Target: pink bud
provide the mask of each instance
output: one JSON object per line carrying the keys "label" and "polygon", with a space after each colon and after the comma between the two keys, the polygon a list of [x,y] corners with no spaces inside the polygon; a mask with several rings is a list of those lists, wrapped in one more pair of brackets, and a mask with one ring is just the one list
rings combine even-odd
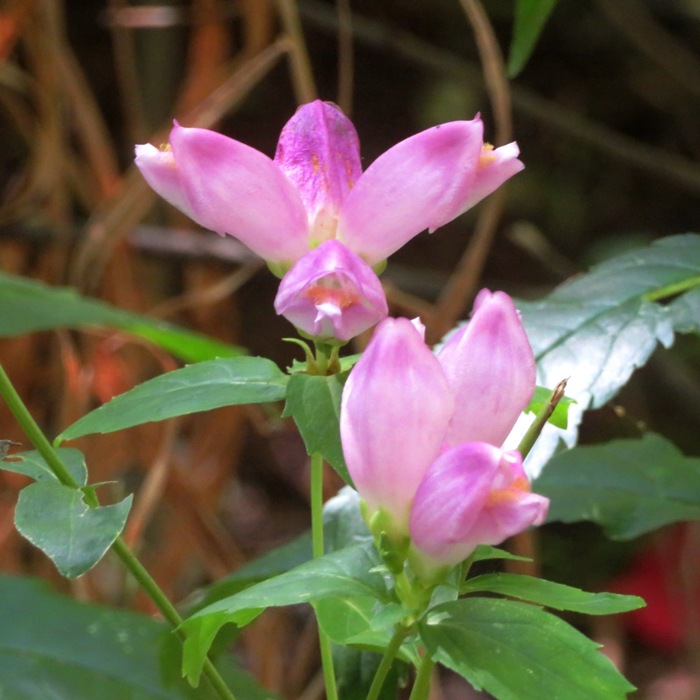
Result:
{"label": "pink bud", "polygon": [[389,514],[396,536],[408,535],[409,510],[416,490],[425,473],[440,451],[454,405],[454,401],[439,363],[414,325],[406,319],[387,319],[379,324],[366,350],[351,372],[344,389],[341,402],[340,429],[344,454],[348,469],[356,487],[371,513],[381,509]]}
{"label": "pink bud", "polygon": [[300,107],[282,130],[274,159],[282,171],[296,187],[302,199],[308,215],[311,246],[335,237],[339,213],[345,198],[362,173],[359,148],[359,139],[352,123],[336,105],[317,100]]}
{"label": "pink bud", "polygon": [[482,290],[476,300],[471,320],[448,339],[437,355],[456,398],[456,409],[449,428],[447,440],[450,445],[479,440],[500,447],[521,413],[531,400],[535,387],[535,362],[534,355],[512,300],[506,293]]}
{"label": "pink bud", "polygon": [[410,518],[410,530],[418,561],[418,568],[423,570],[455,565],[468,557],[479,544],[495,545],[533,525],[540,525],[546,516],[549,503],[548,499],[532,493],[519,453],[502,451],[490,445],[471,442],[449,449],[428,470],[416,493]]}
{"label": "pink bud", "polygon": [[328,341],[337,340],[346,342],[387,316],[388,310],[385,295],[379,279],[369,265],[336,240],[328,240],[301,258],[285,275],[281,282],[275,301],[275,310],[309,336]]}

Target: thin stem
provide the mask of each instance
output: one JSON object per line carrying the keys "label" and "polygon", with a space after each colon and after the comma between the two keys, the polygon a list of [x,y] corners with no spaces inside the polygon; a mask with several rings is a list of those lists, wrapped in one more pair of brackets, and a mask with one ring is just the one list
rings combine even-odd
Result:
{"label": "thin stem", "polygon": [[[81,491],[86,504],[94,508],[99,507],[99,500],[92,489],[83,489],[64,464],[56,451],[45,436],[19,396],[2,366],[0,364],[0,394],[25,433],[61,484]],[[180,627],[183,620],[175,607],[121,537],[118,537],[112,545],[112,550],[154,603],[167,622],[173,627],[176,635],[182,642],[185,638],[185,634]],[[210,659],[206,658],[202,672],[222,700],[236,700],[234,695],[227,686]]]}
{"label": "thin stem", "polygon": [[560,400],[564,397],[568,379],[563,379],[555,388],[547,401],[540,410],[520,442],[517,449],[520,453],[523,460],[525,459]]}
{"label": "thin stem", "polygon": [[[323,507],[323,458],[320,453],[316,452],[311,455],[311,506],[312,528],[312,551],[315,558],[323,556],[324,552]],[[333,663],[331,641],[319,625],[318,628],[319,642],[323,673],[326,689],[326,700],[337,700],[338,696]]]}
{"label": "thin stem", "polygon": [[430,689],[432,674],[435,664],[431,657],[426,653],[422,659],[419,667],[415,682],[410,695],[409,700],[428,700]]}
{"label": "thin stem", "polygon": [[410,629],[401,625],[396,630],[385,651],[374,677],[367,696],[365,700],[377,700],[392,664],[398,653],[405,638]]}
{"label": "thin stem", "polygon": [[[3,367],[0,364],[0,392],[8,407],[31,442],[44,459],[60,483],[66,486],[77,489],[81,487],[59,457],[48,440],[44,435],[13,386]],[[91,491],[85,493],[85,502],[94,507],[98,503]]]}

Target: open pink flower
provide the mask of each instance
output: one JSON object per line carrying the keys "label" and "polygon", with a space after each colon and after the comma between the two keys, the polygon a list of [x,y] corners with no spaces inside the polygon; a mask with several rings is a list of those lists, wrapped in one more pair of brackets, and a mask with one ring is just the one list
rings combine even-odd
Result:
{"label": "open pink flower", "polygon": [[335,237],[371,265],[378,264],[424,229],[435,230],[467,210],[522,168],[515,142],[496,149],[483,143],[483,125],[480,118],[443,124],[418,133],[386,151],[362,174],[357,134],[352,124],[335,105],[317,100],[301,107],[283,129],[274,160],[237,141],[206,129],[173,127],[169,146],[160,150],[149,144],[136,146],[136,163],[151,187],[201,225],[219,233],[233,235],[282,273],[317,244]]}
{"label": "open pink flower", "polygon": [[[482,291],[467,329],[456,332],[435,356],[425,344],[421,328],[405,319],[387,319],[379,324],[363,356],[351,372],[344,389],[341,403],[340,432],[347,467],[371,517],[380,510],[393,540],[411,534],[416,550],[433,565],[462,560],[478,543],[495,543],[542,519],[548,501],[529,493],[529,484],[516,453],[502,451],[501,444],[522,411],[527,407],[535,388],[534,357],[511,299],[505,294]],[[435,519],[445,519],[438,528]]]}
{"label": "open pink flower", "polygon": [[311,337],[330,342],[337,340],[345,342],[358,335],[386,317],[388,310],[386,298],[379,279],[370,266],[336,240],[328,240],[301,258],[285,275],[281,282],[275,301],[275,309],[277,313],[286,317],[299,330]]}

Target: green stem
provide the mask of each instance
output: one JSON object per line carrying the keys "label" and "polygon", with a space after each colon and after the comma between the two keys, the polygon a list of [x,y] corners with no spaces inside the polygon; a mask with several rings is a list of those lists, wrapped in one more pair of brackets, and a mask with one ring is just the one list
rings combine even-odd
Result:
{"label": "green stem", "polygon": [[[92,489],[83,489],[64,464],[55,450],[43,433],[22,401],[1,365],[0,366],[0,393],[12,413],[31,442],[44,459],[60,483],[71,488],[80,489],[86,504],[94,508],[99,507],[99,501]],[[186,636],[180,627],[183,620],[175,607],[121,537],[118,537],[112,545],[112,550],[154,603],[167,622],[174,628],[175,633],[182,642]],[[206,658],[202,672],[222,700],[236,700],[234,695],[227,686],[210,659]]]}
{"label": "green stem", "polygon": [[406,636],[410,630],[401,624],[396,630],[385,651],[374,677],[367,696],[365,700],[377,700],[386,678]]}
{"label": "green stem", "polygon": [[[314,559],[324,555],[323,504],[323,458],[320,453],[316,452],[311,455],[311,507],[312,529],[312,548]],[[322,666],[326,690],[326,700],[337,700],[338,696],[333,663],[331,641],[319,625],[318,629]]]}
{"label": "green stem", "polygon": [[667,285],[659,289],[651,291],[643,295],[643,298],[648,301],[657,301],[672,296],[676,295],[700,285],[700,276],[696,276]]}
{"label": "green stem", "polygon": [[432,674],[435,663],[426,652],[421,661],[413,688],[410,695],[409,700],[428,700],[429,696]]}
{"label": "green stem", "polygon": [[520,442],[517,449],[520,453],[523,461],[532,448],[534,444],[559,402],[564,396],[568,379],[563,379],[555,388],[547,401],[540,410],[524,436]]}

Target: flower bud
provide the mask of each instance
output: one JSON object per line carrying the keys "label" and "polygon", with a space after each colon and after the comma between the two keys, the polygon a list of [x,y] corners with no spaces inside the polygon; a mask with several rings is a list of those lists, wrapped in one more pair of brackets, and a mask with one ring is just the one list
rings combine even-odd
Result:
{"label": "flower bud", "polygon": [[328,240],[301,258],[285,275],[280,284],[275,301],[275,310],[308,336],[328,342],[339,341],[346,342],[375,324],[387,315],[388,309],[384,291],[378,278],[369,265],[336,240]]}

